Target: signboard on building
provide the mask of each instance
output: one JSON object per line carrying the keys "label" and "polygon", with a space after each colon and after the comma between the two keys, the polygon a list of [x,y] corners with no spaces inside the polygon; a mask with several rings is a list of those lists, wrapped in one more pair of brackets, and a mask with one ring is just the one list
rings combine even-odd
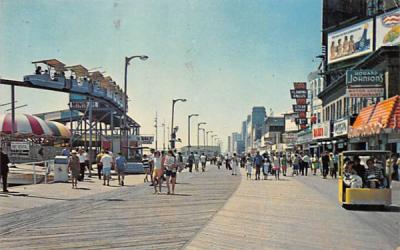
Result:
{"label": "signboard on building", "polygon": [[297,90],[306,90],[307,88],[306,82],[294,82],[293,85],[294,83],[294,88]]}
{"label": "signboard on building", "polygon": [[293,99],[304,99],[308,98],[308,94],[307,90],[299,89],[293,89],[295,90],[290,90],[292,100]]}
{"label": "signboard on building", "polygon": [[334,123],[333,128],[333,136],[335,137],[340,136],[344,136],[348,134],[349,127],[349,123],[348,119],[343,119],[345,120],[339,120]]}
{"label": "signboard on building", "polygon": [[301,125],[307,125],[308,124],[308,120],[305,118],[296,118],[296,124]]}
{"label": "signboard on building", "polygon": [[307,105],[299,105],[295,104],[297,105],[292,105],[293,107],[293,112],[307,112]]}
{"label": "signboard on building", "polygon": [[290,114],[286,114],[284,115],[285,123],[285,131],[288,132],[294,131],[298,131],[299,129],[296,123],[295,122],[296,120],[294,119],[298,118],[298,114],[297,113],[294,113]]}
{"label": "signboard on building", "polygon": [[328,63],[333,63],[341,61],[370,53],[373,49],[373,19],[369,19],[351,26],[328,34]]}
{"label": "signboard on building", "polygon": [[376,18],[376,50],[383,46],[392,46],[400,44],[400,8],[395,10],[381,15]]}
{"label": "signboard on building", "polygon": [[13,156],[24,157],[29,157],[29,155],[30,147],[29,142],[22,142],[12,141],[10,144],[11,155]]}
{"label": "signboard on building", "polygon": [[312,135],[313,139],[326,139],[330,138],[330,122],[323,122],[325,123],[321,123],[313,125],[312,130]]}
{"label": "signboard on building", "polygon": [[348,88],[347,91],[347,96],[350,98],[372,98],[383,97],[384,95],[384,88]]}
{"label": "signboard on building", "polygon": [[347,70],[346,73],[346,84],[350,87],[382,87],[384,82],[384,73],[383,71],[373,70]]}
{"label": "signboard on building", "polygon": [[307,99],[296,99],[296,104],[301,105],[306,105],[307,103]]}
{"label": "signboard on building", "polygon": [[148,145],[149,145],[153,144],[154,138],[154,136],[140,136],[140,140],[141,144]]}

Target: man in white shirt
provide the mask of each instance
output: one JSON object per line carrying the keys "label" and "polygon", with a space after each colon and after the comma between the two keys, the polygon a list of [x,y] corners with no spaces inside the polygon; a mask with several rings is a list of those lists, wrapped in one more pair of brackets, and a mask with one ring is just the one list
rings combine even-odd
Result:
{"label": "man in white shirt", "polygon": [[79,150],[79,156],[78,154],[80,166],[80,176],[78,180],[81,181],[85,180],[84,179],[85,170],[86,164],[86,158],[85,151],[82,149]]}
{"label": "man in white shirt", "polygon": [[207,158],[204,154],[203,152],[201,156],[200,155],[200,160],[202,167],[202,172],[203,172],[205,171]]}
{"label": "man in white shirt", "polygon": [[107,186],[109,186],[109,183],[111,175],[111,170],[112,166],[114,163],[113,157],[110,155],[108,151],[106,151],[106,153],[102,156],[101,161],[101,162],[103,166],[103,170],[102,168],[103,174],[103,181],[104,179],[103,185],[106,185],[106,180],[107,182]]}

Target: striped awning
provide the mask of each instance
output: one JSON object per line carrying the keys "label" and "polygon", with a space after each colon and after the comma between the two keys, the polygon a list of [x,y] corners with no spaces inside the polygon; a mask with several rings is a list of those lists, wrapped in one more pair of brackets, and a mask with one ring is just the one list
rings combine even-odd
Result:
{"label": "striped awning", "polygon": [[[15,114],[14,133],[16,135],[30,136],[45,137],[53,137],[51,136],[60,137],[66,137],[66,138],[71,136],[69,129],[60,123],[52,122],[47,122],[39,118],[40,117],[24,114]],[[0,134],[12,134],[12,117],[10,113],[6,114],[0,114]]]}

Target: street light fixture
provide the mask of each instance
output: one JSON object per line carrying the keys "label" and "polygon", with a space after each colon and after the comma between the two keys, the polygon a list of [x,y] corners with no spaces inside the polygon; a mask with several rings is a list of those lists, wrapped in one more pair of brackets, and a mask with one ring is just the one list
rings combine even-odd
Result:
{"label": "street light fixture", "polygon": [[190,154],[190,150],[191,146],[190,141],[191,137],[190,139],[191,136],[190,131],[191,124],[190,126],[190,121],[191,117],[195,116],[199,116],[199,114],[192,114],[188,115],[188,154]]}
{"label": "street light fixture", "polygon": [[208,135],[209,133],[213,133],[213,131],[207,131],[206,134],[206,145],[208,148]]}
{"label": "street light fixture", "polygon": [[202,125],[208,124],[205,122],[200,122],[199,124],[198,122],[198,126],[197,133],[198,131],[197,136],[197,145],[198,151],[200,149],[199,134],[201,124]]}
{"label": "street light fixture", "polygon": [[176,135],[174,129],[174,113],[175,103],[181,101],[181,102],[185,102],[188,100],[186,99],[181,98],[179,99],[173,99],[172,102],[172,114],[171,131],[171,139],[170,143],[171,145],[171,149],[174,149],[175,147],[175,141]]}
{"label": "street light fixture", "polygon": [[[127,106],[128,102],[127,89],[127,69],[129,64],[130,66],[130,61],[135,58],[138,58],[143,61],[147,60],[149,57],[145,55],[136,55],[138,56],[125,57],[125,64],[124,83],[124,110],[123,129],[124,133],[126,137],[126,141],[127,145],[125,146],[129,146],[128,143],[128,137],[127,118]],[[125,152],[125,156],[128,157],[128,148]],[[120,146],[122,146],[122,138],[121,136]]]}
{"label": "street light fixture", "polygon": [[214,137],[218,137],[217,136],[216,134],[212,135],[211,136],[211,146],[213,146],[214,142]]}

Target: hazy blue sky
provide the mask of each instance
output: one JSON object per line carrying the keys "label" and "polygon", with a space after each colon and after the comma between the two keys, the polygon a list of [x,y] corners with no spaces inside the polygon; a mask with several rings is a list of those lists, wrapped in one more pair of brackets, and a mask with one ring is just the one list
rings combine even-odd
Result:
{"label": "hazy blue sky", "polygon": [[[316,68],[313,58],[320,53],[321,1],[317,0],[192,0],[134,0],[130,1],[64,0],[0,0],[0,77],[8,79],[21,79],[34,71],[32,60],[56,58],[68,65],[81,64],[89,68],[99,67],[123,86],[124,56],[146,54],[151,58],[145,62],[133,61],[128,72],[128,93],[131,99],[129,114],[142,125],[142,134],[153,134],[155,112],[159,113],[159,120],[170,123],[172,98],[187,98],[189,102],[176,104],[176,124],[181,127],[177,135],[183,139],[183,145],[187,145],[187,114],[199,113],[201,117],[192,119],[194,132],[196,122],[203,121],[208,122],[207,129],[215,131],[226,142],[226,137],[234,131],[239,131],[242,122],[251,111],[252,106],[260,105],[273,110],[276,115],[290,110],[291,104],[289,93],[293,81],[305,81],[308,73]],[[66,94],[17,88],[18,104],[29,104],[18,112],[37,113],[67,108],[68,98]],[[0,103],[8,102],[10,97],[9,86],[0,86]],[[195,133],[192,134],[192,142],[196,141]],[[0,112],[5,112],[5,108],[0,106]]]}

